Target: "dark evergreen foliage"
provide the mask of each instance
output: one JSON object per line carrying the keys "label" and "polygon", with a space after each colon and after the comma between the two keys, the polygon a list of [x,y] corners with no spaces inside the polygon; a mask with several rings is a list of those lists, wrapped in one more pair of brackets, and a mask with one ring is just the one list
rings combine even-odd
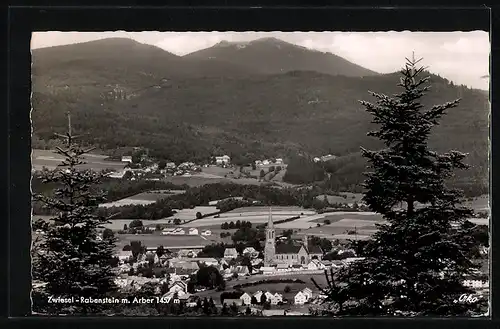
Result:
{"label": "dark evergreen foliage", "polygon": [[43,172],[41,178],[44,183],[59,183],[60,187],[56,188],[51,196],[35,194],[34,199],[42,203],[48,208],[57,211],[57,215],[49,221],[38,220],[33,225],[34,230],[40,230],[43,234],[40,241],[32,251],[33,259],[33,281],[46,284],[42,289],[34,289],[33,310],[36,312],[62,314],[99,313],[104,305],[93,303],[89,304],[81,303],[51,304],[37,303],[50,296],[68,298],[72,297],[79,298],[84,297],[101,298],[116,290],[114,282],[115,275],[112,268],[115,239],[113,235],[107,234],[100,239],[98,235],[98,229],[108,222],[107,218],[96,216],[95,210],[99,203],[104,200],[104,194],[92,191],[91,187],[99,183],[102,174],[87,170],[78,170],[76,166],[82,164],[82,155],[90,151],[81,148],[72,141],[71,126],[66,136],[67,147],[57,147],[57,153],[65,157],[57,170]]}
{"label": "dark evergreen foliage", "polygon": [[[445,180],[453,175],[455,169],[465,169],[464,160],[465,154],[455,151],[441,154],[430,150],[427,143],[431,130],[439,121],[446,111],[459,105],[457,100],[425,109],[419,101],[429,88],[426,84],[429,78],[418,78],[424,69],[417,67],[417,61],[410,59],[401,73],[400,85],[402,92],[392,97],[383,94],[371,93],[378,100],[375,104],[364,101],[360,102],[374,118],[373,123],[379,125],[379,129],[368,134],[384,142],[385,148],[378,151],[362,150],[363,156],[367,158],[371,170],[366,176],[364,201],[371,210],[381,214],[388,221],[388,225],[379,225],[379,230],[364,246],[362,252],[365,259],[352,264],[327,277],[329,284],[324,292],[328,295],[327,302],[330,314],[341,315],[467,316],[484,310],[484,299],[475,304],[456,302],[460,295],[474,292],[462,285],[462,280],[478,267],[471,261],[470,252],[474,244],[472,233],[473,225],[465,219],[472,216],[472,210],[461,205],[461,192],[446,187]],[[451,224],[458,224],[459,229],[453,229]],[[417,203],[425,205],[419,208],[414,207]]]}

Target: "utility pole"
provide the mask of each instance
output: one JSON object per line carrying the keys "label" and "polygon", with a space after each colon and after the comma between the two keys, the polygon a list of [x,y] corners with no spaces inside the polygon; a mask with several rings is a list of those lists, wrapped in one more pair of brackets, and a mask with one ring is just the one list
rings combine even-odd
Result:
{"label": "utility pole", "polygon": [[71,113],[72,112],[68,111],[65,113],[67,114],[68,122],[68,130],[66,134],[61,134],[55,133],[56,136],[66,139],[69,147],[72,145],[72,141],[77,138],[81,137],[83,135],[75,135],[75,137],[72,133],[71,117]]}

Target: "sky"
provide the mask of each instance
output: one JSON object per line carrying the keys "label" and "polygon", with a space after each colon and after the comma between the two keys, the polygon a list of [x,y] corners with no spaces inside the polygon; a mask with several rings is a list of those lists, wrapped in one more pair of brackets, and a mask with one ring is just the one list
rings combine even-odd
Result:
{"label": "sky", "polygon": [[431,72],[438,74],[458,84],[463,84],[473,88],[489,90],[489,79],[484,77],[489,75],[489,59],[490,51],[489,34],[483,31],[461,32],[412,32],[408,31],[398,32],[241,32],[130,32],[123,31],[111,32],[57,32],[33,32],[31,45],[32,49],[83,42],[112,37],[121,37],[130,38],[142,43],[154,45],[178,55],[184,55],[201,49],[210,47],[221,41],[249,41],[264,37],[275,37],[291,43],[312,49],[335,54],[364,67],[380,73],[390,73],[398,70],[405,64],[405,58],[415,52],[415,57],[423,58],[422,64],[428,67]]}

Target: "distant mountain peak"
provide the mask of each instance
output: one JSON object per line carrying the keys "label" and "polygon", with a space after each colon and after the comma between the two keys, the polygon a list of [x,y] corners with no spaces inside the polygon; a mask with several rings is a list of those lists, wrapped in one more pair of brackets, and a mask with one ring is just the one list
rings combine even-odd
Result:
{"label": "distant mountain peak", "polygon": [[264,74],[278,74],[293,71],[312,71],[332,75],[342,75],[355,77],[377,75],[377,73],[355,64],[341,57],[331,53],[323,52],[290,43],[275,37],[267,37],[249,41],[236,41],[238,42],[224,40],[211,47],[193,52],[184,56],[185,58],[211,60],[215,59],[219,61],[244,66],[252,72]]}
{"label": "distant mountain peak", "polygon": [[263,37],[265,38],[261,38],[251,41],[251,43],[279,43],[284,44],[282,43],[291,44],[287,42],[275,37]]}
{"label": "distant mountain peak", "polygon": [[218,46],[225,47],[230,46],[247,45],[250,43],[246,41],[233,41],[223,40],[221,41],[214,46]]}

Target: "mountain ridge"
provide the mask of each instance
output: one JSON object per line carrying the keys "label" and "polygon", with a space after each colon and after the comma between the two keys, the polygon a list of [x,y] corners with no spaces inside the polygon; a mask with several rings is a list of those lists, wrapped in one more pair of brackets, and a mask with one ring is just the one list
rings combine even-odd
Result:
{"label": "mountain ridge", "polygon": [[[293,70],[299,70],[314,71],[334,75],[357,76],[365,76],[378,75],[378,73],[351,62],[339,56],[332,53],[327,53],[297,45],[273,37],[271,38],[262,38],[250,41],[240,42],[236,42],[222,41],[213,46],[190,53],[183,56],[185,58],[210,59],[216,59],[231,63],[238,63],[264,74],[284,73]],[[263,57],[266,61],[261,61]]]}
{"label": "mountain ridge", "polygon": [[[125,146],[143,145],[153,150],[153,154],[178,162],[192,159],[203,160],[214,154],[229,153],[237,163],[247,163],[257,158],[283,156],[305,153],[311,156],[332,153],[342,157],[358,152],[360,145],[373,149],[382,147],[374,139],[366,137],[366,132],[374,128],[368,113],[359,105],[358,100],[372,100],[367,90],[390,95],[398,91],[396,86],[400,79],[396,73],[352,77],[299,70],[270,74],[250,74],[236,64],[208,61],[165,55],[156,49],[136,45],[136,52],[115,59],[122,51],[120,46],[103,51],[105,55],[90,54],[88,58],[66,55],[72,51],[59,53],[57,61],[45,60],[34,50],[32,118],[35,143],[45,143],[53,137],[53,132],[63,132],[66,126],[65,112],[72,110],[75,131],[88,133],[83,141],[109,149]],[[471,153],[468,161],[474,168],[465,176],[475,180],[485,178],[488,168],[488,96],[483,92],[452,84],[447,79],[431,74],[431,90],[425,100],[426,107],[462,97],[460,106],[450,111],[434,131],[431,138],[431,146],[439,151],[454,149]],[[345,164],[339,173],[361,176],[361,165]],[[156,52],[161,60],[144,60],[150,51]]]}

